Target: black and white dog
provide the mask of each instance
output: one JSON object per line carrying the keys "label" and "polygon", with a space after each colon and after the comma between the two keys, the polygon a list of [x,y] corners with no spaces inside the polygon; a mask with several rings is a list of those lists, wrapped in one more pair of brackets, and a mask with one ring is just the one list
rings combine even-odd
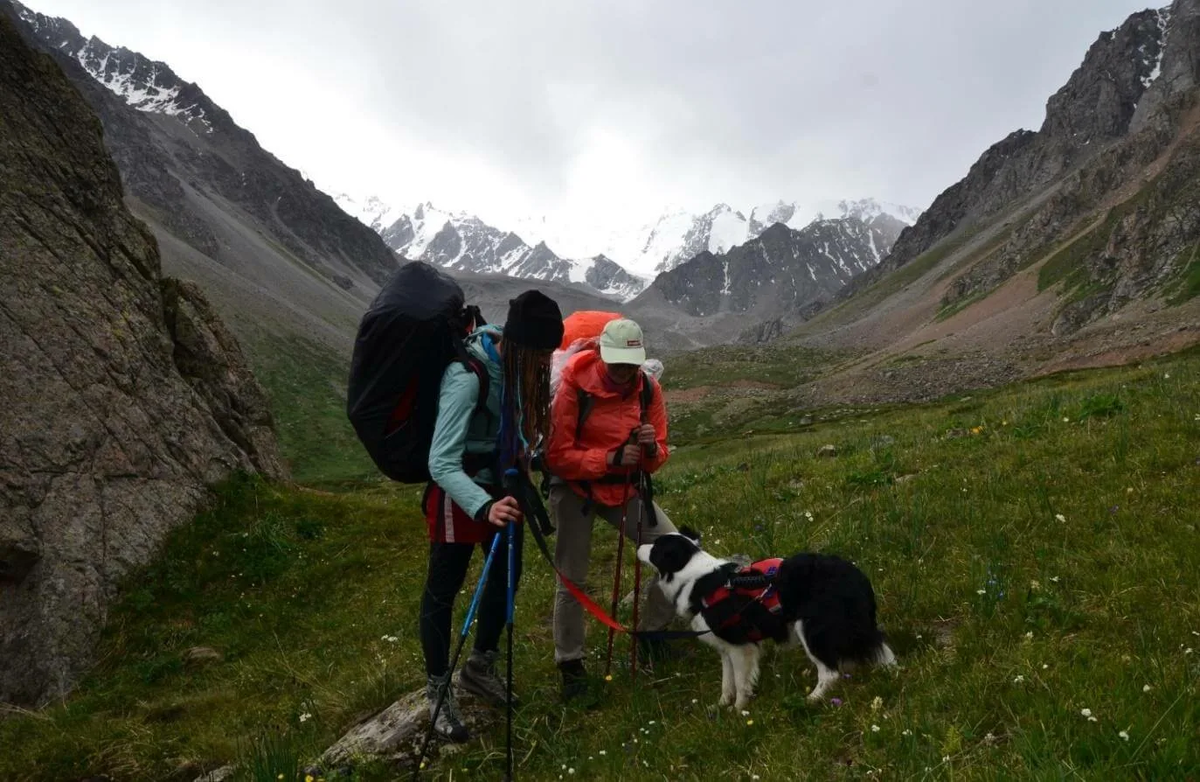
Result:
{"label": "black and white dog", "polygon": [[733,561],[719,559],[701,550],[698,534],[684,526],[679,532],[665,535],[638,548],[637,557],[659,571],[661,588],[673,602],[679,616],[690,620],[693,631],[705,633],[698,637],[721,653],[723,665],[721,705],[743,709],[753,694],[759,674],[760,642],[769,638],[786,645],[800,643],[818,670],[818,683],[807,698],[820,701],[842,672],[860,664],[895,665],[895,657],[876,624],[876,603],[871,583],[859,568],[836,556],[804,552],[785,559],[766,560],[743,570]]}

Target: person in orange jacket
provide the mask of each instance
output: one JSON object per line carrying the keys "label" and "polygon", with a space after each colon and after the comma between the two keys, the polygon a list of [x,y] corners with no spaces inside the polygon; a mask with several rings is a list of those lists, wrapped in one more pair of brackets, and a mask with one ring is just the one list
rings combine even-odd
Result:
{"label": "person in orange jacket", "polygon": [[[640,369],[646,358],[642,330],[633,320],[619,319],[607,323],[598,340],[598,349],[584,350],[572,355],[564,367],[551,409],[551,431],[546,452],[546,465],[551,474],[549,504],[558,531],[554,562],[565,577],[585,588],[590,558],[593,518],[598,515],[636,544],[638,522],[642,520],[642,543],[652,543],[659,535],[677,531],[662,509],[653,505],[657,524],[653,526],[637,490],[638,472],[655,473],[668,459],[666,410],[660,386]],[[589,691],[583,662],[585,633],[583,608],[560,583],[556,596],[553,620],[556,662],[562,674],[564,701]],[[638,630],[660,630],[674,617],[673,606],[656,580],[648,591]]]}

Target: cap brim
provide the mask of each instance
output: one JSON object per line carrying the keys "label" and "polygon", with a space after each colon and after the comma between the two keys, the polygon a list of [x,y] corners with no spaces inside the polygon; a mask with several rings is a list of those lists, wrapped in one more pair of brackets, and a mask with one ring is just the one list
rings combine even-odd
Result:
{"label": "cap brim", "polygon": [[601,359],[607,364],[613,364],[640,365],[644,363],[646,359],[646,353],[644,348],[622,348],[606,347],[601,344],[600,351]]}

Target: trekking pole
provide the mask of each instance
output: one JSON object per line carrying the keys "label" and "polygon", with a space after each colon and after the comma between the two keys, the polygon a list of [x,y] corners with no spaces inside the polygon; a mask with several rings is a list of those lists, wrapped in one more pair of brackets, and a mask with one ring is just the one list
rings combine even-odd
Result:
{"label": "trekking pole", "polygon": [[[610,616],[616,617],[619,603],[621,576],[621,571],[623,563],[624,529],[626,522],[626,511],[623,505],[621,525],[618,535],[617,554]],[[607,680],[611,673],[611,668],[615,629],[610,626],[608,632],[605,675]]]}
{"label": "trekking pole", "polygon": [[507,663],[506,681],[507,725],[506,754],[507,772],[506,779],[510,782],[514,779],[513,746],[512,737],[513,705],[513,644],[515,601],[515,547],[514,543],[516,522],[510,522],[507,527]]}
{"label": "trekking pole", "polygon": [[498,530],[494,536],[460,633],[459,639],[443,683],[439,690],[437,701],[424,739],[413,769],[412,780],[418,779],[420,770],[424,768],[424,760],[436,723],[450,686],[450,682],[478,607],[485,583],[499,545],[500,535]]}
{"label": "trekking pole", "polygon": [[[634,596],[632,620],[632,626],[635,632],[640,629],[638,624],[641,580],[641,560],[637,553],[642,543],[643,520],[645,515],[644,509],[640,509],[638,513],[636,528],[636,538],[634,566]],[[631,638],[631,681],[636,684],[638,657],[638,644],[636,636]],[[629,499],[629,492],[627,487],[626,496],[628,505]]]}

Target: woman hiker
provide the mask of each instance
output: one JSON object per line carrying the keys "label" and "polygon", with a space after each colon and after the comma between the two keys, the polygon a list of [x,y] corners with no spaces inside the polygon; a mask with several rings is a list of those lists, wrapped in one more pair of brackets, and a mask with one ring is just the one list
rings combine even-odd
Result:
{"label": "woman hiker", "polygon": [[[562,315],[557,303],[539,292],[530,290],[512,300],[503,329],[485,325],[467,337],[467,353],[486,368],[489,381],[486,408],[475,414],[481,383],[475,374],[461,362],[450,364],[441,382],[438,412],[428,460],[432,480],[424,505],[430,540],[428,572],[421,604],[419,628],[428,679],[426,691],[432,716],[441,686],[446,683],[451,645],[451,621],[454,598],[462,589],[473,550],[480,544],[486,554],[492,539],[508,524],[522,520],[516,499],[505,495],[500,486],[503,470],[513,466],[528,470],[528,454],[548,433],[550,356],[563,337]],[[506,557],[495,557],[479,605],[474,647],[459,675],[459,686],[498,706],[506,703],[506,686],[496,672],[499,640],[506,621]],[[437,733],[458,743],[470,739],[450,688],[447,693],[434,726]],[[518,526],[514,544],[516,551],[514,582],[520,578],[523,525]]]}
{"label": "woman hiker", "polygon": [[[654,506],[657,525],[652,527],[642,499],[636,492],[638,472],[654,473],[668,460],[667,421],[661,388],[639,368],[647,358],[641,328],[633,320],[617,319],[606,324],[598,340],[598,348],[578,352],[565,363],[551,412],[551,432],[545,460],[553,477],[550,483],[550,507],[557,529],[555,564],[573,583],[585,588],[590,558],[593,520],[597,515],[634,542],[641,519],[643,544],[652,542],[657,536],[677,530],[658,506]],[[566,701],[589,691],[583,662],[585,629],[582,607],[560,582],[554,603],[553,628],[556,662],[562,674],[562,696]],[[664,629],[674,616],[673,607],[655,579],[640,617],[638,630]],[[652,644],[641,645],[646,652],[660,651]],[[581,420],[581,402],[587,407]]]}

